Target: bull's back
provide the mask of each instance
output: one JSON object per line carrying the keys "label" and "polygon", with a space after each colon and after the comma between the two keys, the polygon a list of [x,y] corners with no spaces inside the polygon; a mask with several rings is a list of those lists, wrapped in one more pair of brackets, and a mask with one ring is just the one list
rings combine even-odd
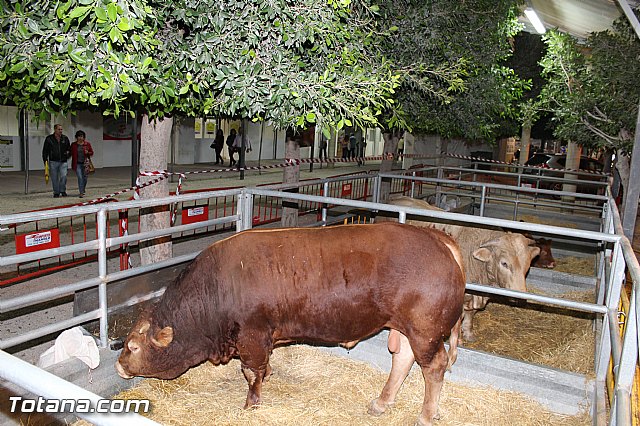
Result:
{"label": "bull's back", "polygon": [[[461,304],[464,287],[462,272],[446,244],[456,244],[443,234],[436,231],[398,224],[387,223],[372,225],[356,225],[325,228],[306,228],[247,231],[215,244],[200,256],[217,263],[215,281],[214,304],[223,316],[233,316],[235,322],[254,326],[269,325],[278,339],[309,339],[338,342],[356,339],[374,332],[415,310],[431,311],[434,307]],[[207,269],[206,261],[201,267]]]}

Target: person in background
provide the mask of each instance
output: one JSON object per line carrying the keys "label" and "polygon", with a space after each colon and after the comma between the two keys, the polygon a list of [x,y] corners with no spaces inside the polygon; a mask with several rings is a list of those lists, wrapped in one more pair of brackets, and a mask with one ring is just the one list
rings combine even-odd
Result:
{"label": "person in background", "polygon": [[[233,144],[234,152],[238,152],[238,162],[243,158],[241,155],[243,140],[243,129],[244,128],[240,127],[236,136]],[[252,145],[250,140],[248,136],[244,136],[244,144],[245,152],[247,153],[252,151]],[[239,167],[243,167],[245,164],[239,164]]]}
{"label": "person in background", "polygon": [[67,161],[71,154],[71,146],[68,137],[62,133],[64,131],[61,124],[54,124],[54,133],[46,137],[43,146],[42,157],[44,163],[49,163],[49,172],[53,189],[53,198],[67,197],[66,189],[67,173],[68,166]]}
{"label": "person in background", "polygon": [[397,151],[398,155],[403,155],[404,151],[404,139],[403,137],[399,139],[397,147]]}
{"label": "person in background", "polygon": [[366,154],[366,142],[365,137],[361,138],[358,144],[358,165],[364,165],[364,158]]}
{"label": "person in background", "polygon": [[224,162],[221,153],[224,146],[224,141],[225,143],[223,131],[222,129],[218,129],[214,140],[210,147],[214,149],[216,158],[215,164],[224,164]]}
{"label": "person in background", "polygon": [[91,144],[86,139],[86,134],[83,130],[78,130],[75,135],[76,141],[71,146],[72,168],[75,172],[78,180],[79,197],[83,198],[85,194],[86,185],[88,181],[90,158],[94,153]]}
{"label": "person in background", "polygon": [[354,160],[357,154],[356,149],[357,151],[357,143],[356,139],[355,134],[352,133],[349,138],[349,157]]}
{"label": "person in background", "polygon": [[228,148],[228,151],[230,159],[229,167],[233,166],[236,162],[234,158],[234,151],[235,153],[234,145],[236,138],[236,130],[232,128],[226,140],[226,144]]}
{"label": "person in background", "polygon": [[346,160],[349,156],[349,150],[348,145],[349,147],[349,142],[347,136],[345,135],[341,140],[340,145],[341,143],[341,158]]}
{"label": "person in background", "polygon": [[319,149],[319,158],[322,162],[323,157],[324,155],[324,158],[325,162],[328,158],[327,152],[328,142],[324,134],[321,134],[320,138]]}

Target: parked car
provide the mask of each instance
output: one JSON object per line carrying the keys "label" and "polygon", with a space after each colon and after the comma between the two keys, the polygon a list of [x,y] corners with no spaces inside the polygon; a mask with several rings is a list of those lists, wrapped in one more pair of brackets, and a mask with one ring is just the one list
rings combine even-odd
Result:
{"label": "parked car", "polygon": [[[544,169],[564,169],[566,164],[566,154],[535,153],[524,165],[529,166],[540,167]],[[580,159],[579,170],[586,172],[594,172],[594,174],[582,174],[577,176],[578,180],[599,181],[604,181],[604,175],[601,174],[604,168],[604,164],[597,160],[583,155]],[[536,184],[538,188],[543,189],[562,190],[562,183],[547,180],[533,181],[526,179],[525,182]],[[561,171],[541,171],[534,169],[528,169],[523,173],[532,174],[538,174],[542,176],[555,177],[563,178],[565,172]],[[603,193],[601,186],[586,184],[585,185],[577,184],[577,192],[584,193]]]}

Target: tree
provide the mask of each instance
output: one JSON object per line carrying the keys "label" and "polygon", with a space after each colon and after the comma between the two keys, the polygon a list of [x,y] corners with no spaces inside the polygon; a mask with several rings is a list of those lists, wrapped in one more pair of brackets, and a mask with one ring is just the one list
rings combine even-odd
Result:
{"label": "tree", "polygon": [[[473,0],[462,3],[452,0],[427,1],[397,0],[385,0],[380,3],[381,22],[390,27],[393,35],[385,39],[381,49],[401,78],[396,96],[397,107],[388,113],[384,124],[385,152],[395,152],[400,133],[394,129],[407,128],[419,137],[428,134],[438,134],[446,138],[458,137],[475,139],[481,138],[493,141],[497,135],[499,118],[514,115],[515,101],[527,86],[504,63],[511,50],[509,40],[520,27],[516,22],[518,0]],[[391,160],[382,162],[381,171],[391,170]],[[382,199],[386,195],[383,188]]]}
{"label": "tree", "polygon": [[640,97],[640,89],[635,80],[640,71],[640,41],[624,15],[614,23],[612,29],[591,34],[584,46],[580,46],[571,36],[551,30],[545,38],[548,47],[547,54],[541,63],[548,81],[540,96],[540,108],[552,112],[555,125],[554,135],[560,139],[574,142],[587,148],[619,153],[617,167],[624,185],[628,186],[629,162]]}
{"label": "tree", "polygon": [[[172,115],[233,117],[270,121],[280,128],[305,126],[319,121],[326,128],[348,126],[377,126],[379,111],[395,109],[391,97],[398,81],[389,64],[374,50],[380,35],[375,30],[377,8],[365,0],[216,1],[70,0],[63,2],[51,0],[2,1],[0,41],[4,49],[0,62],[0,98],[4,102],[45,115],[52,112],[72,112],[83,109],[95,109],[111,115],[143,113],[140,168],[166,168]],[[167,186],[154,185],[143,191],[143,196],[159,196],[168,194]],[[150,222],[166,224],[168,216],[166,212]]]}

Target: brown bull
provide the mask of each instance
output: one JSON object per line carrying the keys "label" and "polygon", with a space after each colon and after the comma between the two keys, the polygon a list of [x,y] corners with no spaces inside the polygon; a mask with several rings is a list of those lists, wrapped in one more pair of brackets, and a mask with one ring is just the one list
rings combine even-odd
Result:
{"label": "brown bull", "polygon": [[[123,377],[141,376],[173,379],[206,359],[215,364],[226,363],[233,357],[239,357],[249,388],[244,408],[260,404],[263,380],[270,374],[269,358],[274,346],[294,342],[314,342],[350,345],[385,328],[390,328],[389,348],[392,353],[392,370],[380,396],[371,403],[370,413],[380,415],[394,402],[396,394],[415,360],[421,367],[425,382],[424,404],[417,423],[430,426],[435,415],[445,369],[455,361],[465,281],[459,249],[454,241],[442,232],[410,226],[388,223],[371,225],[357,225],[312,229],[287,229],[243,232],[214,244],[202,252],[167,289],[161,299],[139,318],[126,340],[115,369]],[[453,332],[448,355],[443,342]]]}
{"label": "brown bull", "polygon": [[[527,291],[525,278],[533,259],[540,253],[540,249],[534,245],[535,241],[529,239],[521,234],[448,224],[434,223],[418,220],[408,220],[407,224],[439,229],[446,233],[455,239],[461,249],[465,271],[468,282],[505,288],[521,291]],[[467,294],[465,298],[462,332],[464,339],[470,342],[476,340],[473,330],[473,319],[477,311],[483,309],[489,301],[489,297]],[[408,197],[399,196],[391,199],[389,204],[438,211],[442,210],[429,204],[425,201]],[[378,217],[377,222],[388,220],[390,218]]]}

